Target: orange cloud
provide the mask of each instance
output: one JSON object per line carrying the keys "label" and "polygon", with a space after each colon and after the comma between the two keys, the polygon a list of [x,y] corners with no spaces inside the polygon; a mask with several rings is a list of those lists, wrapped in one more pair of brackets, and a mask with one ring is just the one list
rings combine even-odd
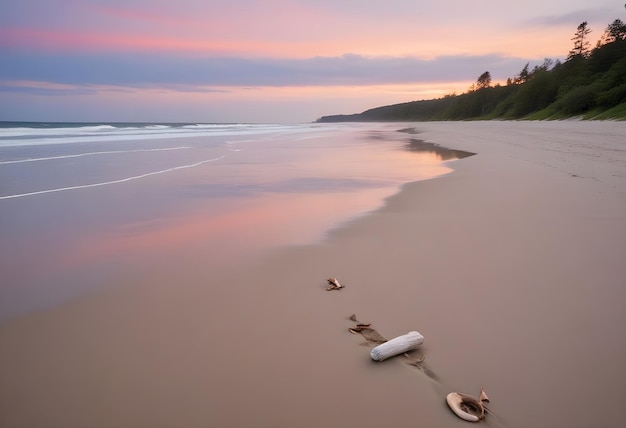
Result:
{"label": "orange cloud", "polygon": [[[109,31],[105,30],[83,30],[20,28],[0,28],[0,44],[9,47],[24,47],[55,51],[90,51],[133,52],[137,51],[152,52],[184,52],[254,57],[281,57],[304,58],[319,56],[340,56],[350,52],[368,56],[407,56],[430,59],[448,55],[458,55],[460,51],[468,55],[478,55],[496,52],[523,57],[538,58],[563,56],[570,46],[569,33],[565,34],[562,29],[544,30],[532,37],[522,36],[517,33],[507,34],[495,37],[487,33],[474,42],[468,40],[464,46],[447,34],[429,34],[429,43],[416,43],[415,39],[426,37],[417,33],[405,39],[398,40],[378,34],[367,34],[351,35],[338,40],[328,40],[315,36],[299,41],[297,37],[280,39],[259,37],[243,32],[235,37],[226,34],[212,35],[205,32],[193,32],[187,36],[180,32],[175,36],[163,31],[153,33],[147,30],[140,32],[128,30]],[[145,19],[167,19],[150,17]]]}

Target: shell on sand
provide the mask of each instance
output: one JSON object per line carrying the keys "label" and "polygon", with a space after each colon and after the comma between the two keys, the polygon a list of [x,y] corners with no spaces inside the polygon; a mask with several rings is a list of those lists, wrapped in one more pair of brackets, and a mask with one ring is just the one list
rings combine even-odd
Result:
{"label": "shell on sand", "polygon": [[328,291],[338,289],[336,290],[341,289],[345,287],[344,285],[340,283],[337,279],[333,277],[329,277],[327,280],[328,286],[326,289]]}
{"label": "shell on sand", "polygon": [[446,397],[447,404],[458,417],[464,420],[472,422],[477,422],[484,418],[484,407],[481,402],[470,396],[463,394],[454,392],[448,394]]}

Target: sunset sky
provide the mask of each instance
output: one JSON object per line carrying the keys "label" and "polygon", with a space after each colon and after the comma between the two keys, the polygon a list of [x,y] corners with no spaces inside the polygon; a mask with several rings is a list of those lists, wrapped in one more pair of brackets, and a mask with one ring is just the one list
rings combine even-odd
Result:
{"label": "sunset sky", "polygon": [[518,73],[528,61],[531,67],[542,63],[544,58],[564,59],[572,46],[572,36],[580,22],[588,21],[593,46],[608,24],[617,18],[626,21],[625,0],[527,0],[520,2],[497,0],[458,1],[378,0],[8,0],[3,2],[0,17],[0,120],[51,121],[250,122],[309,122],[325,114],[354,113],[373,107],[464,92],[485,70],[490,72],[494,82],[502,82]]}

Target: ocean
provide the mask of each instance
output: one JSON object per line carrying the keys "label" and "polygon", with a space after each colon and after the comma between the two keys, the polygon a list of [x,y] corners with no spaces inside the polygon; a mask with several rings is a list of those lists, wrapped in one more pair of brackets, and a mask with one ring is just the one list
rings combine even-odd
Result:
{"label": "ocean", "polygon": [[26,123],[4,122],[0,126],[0,320],[55,306],[79,297],[130,283],[144,271],[179,269],[192,261],[206,269],[208,281],[211,270],[231,266],[245,266],[245,262],[282,247],[320,243],[332,229],[378,208],[405,183],[433,177],[450,172],[438,150],[416,148],[419,132],[398,124],[174,124],[150,123]]}

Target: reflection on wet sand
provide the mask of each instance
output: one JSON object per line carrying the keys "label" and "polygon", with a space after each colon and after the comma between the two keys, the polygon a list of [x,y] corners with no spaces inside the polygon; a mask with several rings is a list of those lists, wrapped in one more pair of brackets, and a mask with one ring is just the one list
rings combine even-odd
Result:
{"label": "reflection on wet sand", "polygon": [[[461,159],[477,154],[475,153],[459,150],[449,149],[440,145],[428,142],[422,139],[410,138],[408,142],[405,146],[407,150],[415,152],[422,152],[433,153],[439,156],[442,161]],[[420,133],[420,131],[413,127],[403,128],[398,130],[398,132],[414,135]]]}
{"label": "reflection on wet sand", "polygon": [[414,152],[424,152],[436,154],[442,161],[454,160],[466,158],[476,154],[466,151],[449,149],[436,144],[427,142],[423,140],[411,138],[405,146],[407,150]]}
{"label": "reflection on wet sand", "polygon": [[[441,150],[404,150],[405,135],[397,133],[395,125],[389,128],[369,125],[352,130],[327,133],[303,140],[287,135],[238,143],[236,155],[229,154],[219,161],[204,164],[114,185],[32,196],[5,203],[2,247],[11,250],[8,257],[0,258],[4,281],[0,306],[0,319],[60,303],[96,289],[103,284],[121,282],[115,278],[130,271],[133,277],[140,276],[143,269],[167,268],[169,260],[179,257],[177,264],[200,261],[205,268],[237,263],[278,247],[318,242],[326,236],[326,232],[378,208],[405,183],[439,176],[451,171],[442,161]],[[132,159],[122,158],[100,163],[78,163],[73,166],[70,184],[98,182],[104,173],[107,181],[143,173],[136,166],[151,165],[156,160],[134,152]],[[216,142],[193,139],[187,143],[204,148],[178,153],[170,150],[167,159],[158,158],[158,170],[223,155],[219,151],[206,153],[207,147]],[[51,164],[47,170],[24,170],[22,174],[37,173],[39,187],[55,165]],[[59,182],[51,187],[67,186]],[[73,158],[84,161],[87,157]]]}

